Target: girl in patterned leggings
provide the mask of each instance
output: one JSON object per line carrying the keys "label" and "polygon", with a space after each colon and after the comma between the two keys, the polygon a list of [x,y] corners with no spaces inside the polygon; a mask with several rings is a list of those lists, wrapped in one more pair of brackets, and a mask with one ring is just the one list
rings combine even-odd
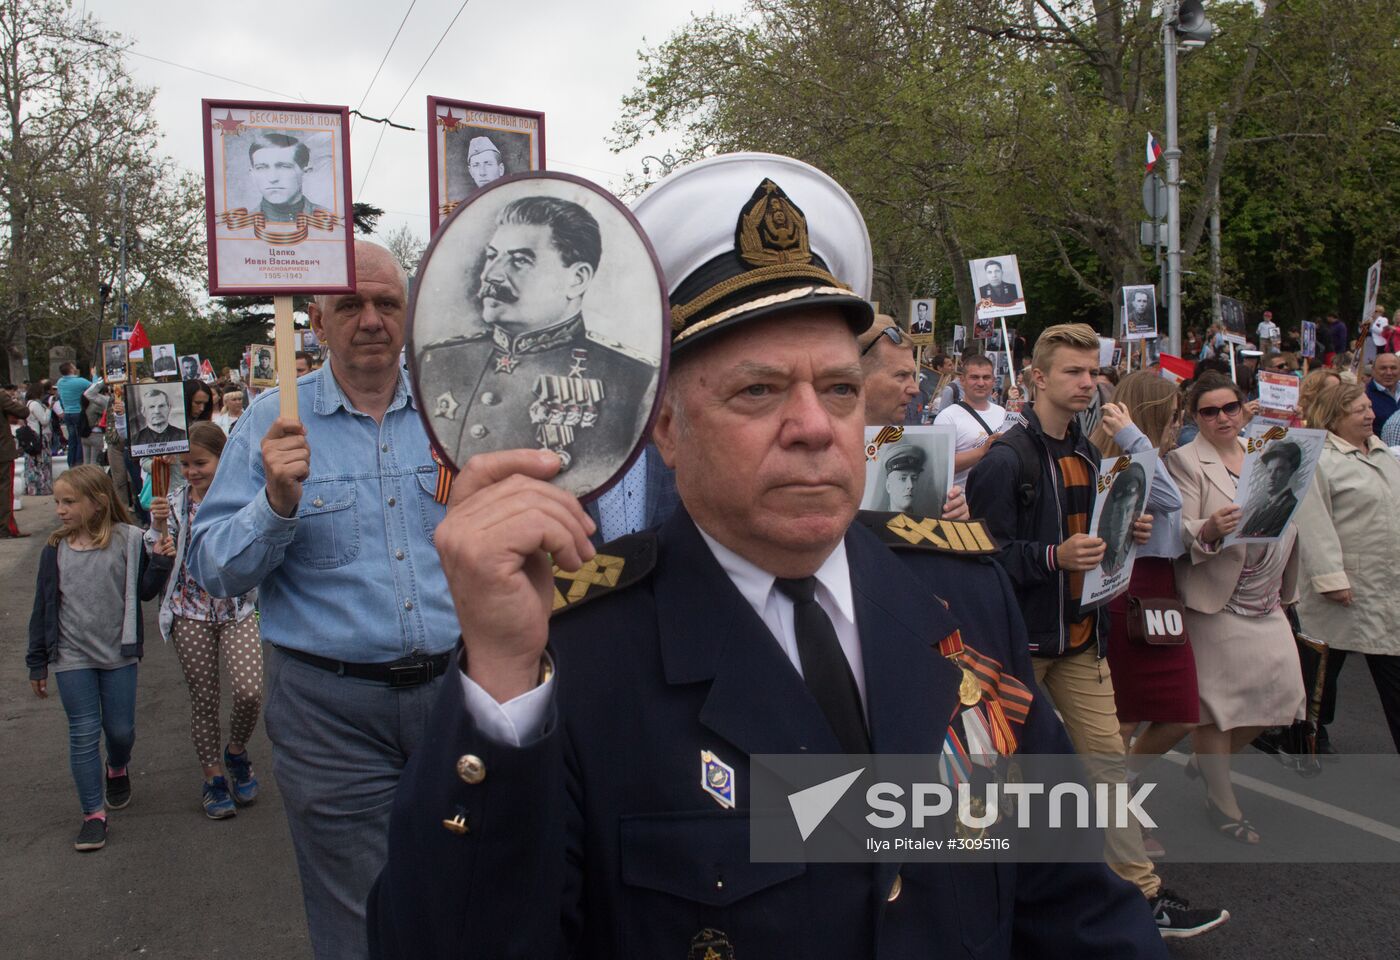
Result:
{"label": "girl in patterned leggings", "polygon": [[[211,422],[195,422],[189,430],[190,450],[178,456],[186,483],[152,504],[151,513],[156,524],[165,523],[175,543],[174,570],[163,598],[159,618],[162,635],[173,642],[191,696],[191,735],[204,775],[201,804],[209,819],[222,819],[236,815],[236,806],[253,803],[259,790],[245,746],[256,725],[262,702],[262,660],[254,591],[237,598],[213,597],[192,578],[183,560],[189,533],[201,502],[214,477],[226,438],[222,430]],[[220,662],[230,681],[233,701],[228,746],[222,744],[220,717]]]}

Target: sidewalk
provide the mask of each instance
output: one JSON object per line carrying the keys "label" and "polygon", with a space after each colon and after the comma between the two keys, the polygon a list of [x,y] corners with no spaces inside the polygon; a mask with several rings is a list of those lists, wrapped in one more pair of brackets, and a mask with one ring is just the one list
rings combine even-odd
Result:
{"label": "sidewalk", "polygon": [[54,687],[46,701],[32,696],[23,662],[38,556],[55,522],[51,497],[28,497],[17,518],[27,540],[0,540],[0,753],[5,765],[0,784],[0,953],[12,960],[126,957],[169,958],[176,960],[222,956],[251,960],[309,957],[300,889],[280,798],[271,771],[271,750],[260,723],[250,747],[261,786],[259,801],[230,820],[215,822],[205,818],[199,805],[201,776],[188,735],[188,698],[173,650],[159,638],[154,601],[146,605],[146,655],[141,665],[137,709],[137,741],[131,768],[134,799],[127,809],[112,812],[107,848],[81,855],[70,846],[81,819],[67,761],[67,723]]}

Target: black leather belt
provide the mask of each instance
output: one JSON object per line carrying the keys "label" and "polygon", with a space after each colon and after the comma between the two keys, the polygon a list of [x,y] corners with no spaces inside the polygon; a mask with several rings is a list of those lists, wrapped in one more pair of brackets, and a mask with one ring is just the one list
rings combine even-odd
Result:
{"label": "black leather belt", "polygon": [[434,655],[420,655],[386,663],[362,663],[346,662],[322,657],[302,651],[273,644],[274,648],[288,656],[318,668],[344,676],[385,684],[396,688],[417,686],[428,682],[445,672],[452,658],[452,651]]}

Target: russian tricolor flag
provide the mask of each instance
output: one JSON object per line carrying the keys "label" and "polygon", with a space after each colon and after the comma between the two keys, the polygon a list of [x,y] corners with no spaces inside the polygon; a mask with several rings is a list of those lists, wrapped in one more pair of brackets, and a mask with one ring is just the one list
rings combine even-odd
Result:
{"label": "russian tricolor flag", "polygon": [[1147,132],[1146,151],[1146,167],[1147,171],[1151,171],[1162,153],[1162,148],[1151,131]]}

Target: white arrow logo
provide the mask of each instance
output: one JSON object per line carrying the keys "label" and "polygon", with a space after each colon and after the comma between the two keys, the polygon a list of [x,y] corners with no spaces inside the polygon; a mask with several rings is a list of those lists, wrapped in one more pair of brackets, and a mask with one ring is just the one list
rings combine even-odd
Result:
{"label": "white arrow logo", "polygon": [[788,795],[789,803],[804,843],[864,771],[865,767]]}

